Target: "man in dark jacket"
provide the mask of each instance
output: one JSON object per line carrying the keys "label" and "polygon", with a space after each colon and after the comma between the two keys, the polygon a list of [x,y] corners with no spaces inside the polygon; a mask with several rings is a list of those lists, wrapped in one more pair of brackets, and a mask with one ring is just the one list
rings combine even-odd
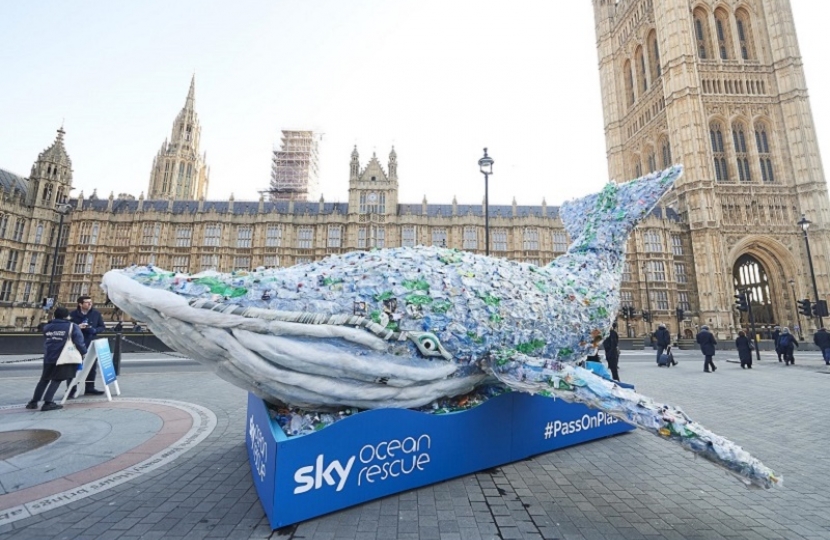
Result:
{"label": "man in dark jacket", "polygon": [[655,336],[657,352],[656,358],[658,365],[660,362],[660,356],[664,353],[671,343],[671,336],[664,323],[660,323],[657,330],[654,335]]}
{"label": "man in dark jacket", "polygon": [[54,396],[62,381],[71,381],[77,372],[78,364],[66,364],[58,366],[57,362],[68,338],[71,340],[82,356],[86,354],[87,349],[80,329],[68,320],[69,312],[65,307],[58,307],[55,311],[55,318],[44,327],[45,346],[42,375],[36,386],[32,399],[26,406],[27,409],[37,409],[39,401],[43,398],[44,404],[41,411],[61,410],[62,406],[53,402]]}
{"label": "man in dark jacket", "polygon": [[778,345],[779,338],[781,333],[780,330],[780,326],[776,325],[771,335],[771,336],[776,353],[778,357],[778,362],[783,362],[782,355]]}
{"label": "man in dark jacket", "polygon": [[696,337],[696,341],[699,345],[702,352],[705,358],[704,365],[704,372],[712,372],[717,371],[713,361],[713,357],[715,354],[715,346],[717,345],[717,341],[707,325],[703,325]]}
{"label": "man in dark jacket", "polygon": [[814,342],[819,348],[822,352],[826,365],[830,365],[830,333],[827,332],[825,328],[820,328],[814,335]]}
{"label": "man in dark jacket", "polygon": [[784,327],[781,331],[781,334],[778,341],[778,346],[784,358],[785,365],[794,365],[794,348],[800,346],[794,335],[790,333],[788,328]]}
{"label": "man in dark jacket", "polygon": [[[96,338],[97,334],[106,330],[105,324],[102,315],[98,311],[93,308],[93,303],[90,296],[84,295],[77,298],[77,302],[78,308],[69,314],[71,321],[78,325],[82,331],[85,345],[88,348],[91,342]],[[98,367],[96,363],[89,372],[85,382],[85,394],[92,395],[101,395],[105,392],[94,387]],[[74,397],[74,392],[69,397]]]}
{"label": "man in dark jacket", "polygon": [[610,371],[614,380],[619,381],[618,368],[619,354],[619,337],[617,331],[617,323],[614,322],[608,336],[603,341],[603,347],[608,365]]}

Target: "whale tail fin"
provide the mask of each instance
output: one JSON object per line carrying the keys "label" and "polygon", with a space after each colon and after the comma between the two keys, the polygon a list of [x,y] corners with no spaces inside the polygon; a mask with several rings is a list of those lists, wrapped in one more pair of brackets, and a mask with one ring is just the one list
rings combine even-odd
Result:
{"label": "whale tail fin", "polygon": [[560,209],[560,216],[572,242],[571,249],[589,249],[618,247],[624,249],[627,237],[640,220],[646,217],[663,196],[683,173],[683,167],[679,164],[667,169],[621,184],[611,182],[599,193],[564,203]]}

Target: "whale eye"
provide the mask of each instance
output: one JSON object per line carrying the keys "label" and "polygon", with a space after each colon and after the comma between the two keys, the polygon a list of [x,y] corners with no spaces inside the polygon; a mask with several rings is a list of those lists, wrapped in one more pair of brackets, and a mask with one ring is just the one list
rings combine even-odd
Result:
{"label": "whale eye", "polygon": [[419,342],[423,348],[429,351],[436,351],[439,345],[437,340],[434,336],[428,335],[424,335],[419,338]]}
{"label": "whale eye", "polygon": [[421,354],[427,357],[433,357],[442,356],[449,360],[453,357],[448,352],[444,350],[437,336],[429,332],[413,332],[408,335],[408,337],[417,347]]}

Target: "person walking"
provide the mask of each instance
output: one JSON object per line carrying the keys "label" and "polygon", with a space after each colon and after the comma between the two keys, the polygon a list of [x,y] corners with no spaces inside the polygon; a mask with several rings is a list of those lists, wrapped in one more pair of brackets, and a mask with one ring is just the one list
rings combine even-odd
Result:
{"label": "person walking", "polygon": [[703,325],[696,337],[696,341],[699,345],[704,357],[704,372],[712,372],[716,371],[716,367],[713,361],[713,357],[715,354],[715,346],[717,345],[717,341],[707,325]]}
{"label": "person walking", "polygon": [[752,354],[753,346],[751,342],[744,331],[740,331],[738,337],[735,342],[739,357],[740,362],[742,369],[752,368]]}
{"label": "person walking", "polygon": [[87,348],[85,344],[81,330],[69,320],[69,311],[64,307],[59,307],[55,310],[54,319],[44,327],[44,354],[42,374],[37,384],[31,401],[27,402],[26,409],[37,409],[39,400],[43,399],[44,403],[40,411],[48,411],[62,409],[62,405],[57,404],[53,401],[54,396],[62,381],[71,381],[76,375],[78,368],[78,364],[69,364],[57,365],[58,358],[60,357],[67,340],[71,339],[75,346],[82,355],[86,354]]}
{"label": "person walking", "polygon": [[789,365],[794,364],[794,348],[800,346],[794,335],[790,333],[788,327],[783,327],[778,342],[779,347],[784,358],[785,365]]}
{"label": "person walking", "polygon": [[[70,320],[79,326],[83,335],[84,343],[87,349],[98,333],[104,332],[106,328],[103,317],[100,312],[94,309],[91,296],[83,295],[77,298],[77,309],[70,313]],[[101,395],[105,392],[94,387],[98,367],[96,362],[92,367],[86,378],[85,385],[85,395]],[[75,397],[75,389],[70,393],[70,398]]]}
{"label": "person walking", "polygon": [[826,365],[830,365],[830,333],[828,333],[826,329],[822,327],[823,328],[818,329],[814,335],[814,344],[817,345],[822,352],[822,355]]}
{"label": "person walking", "polygon": [[771,340],[772,338],[774,348],[778,357],[778,362],[783,362],[782,355],[779,349],[778,345],[778,341],[780,337],[781,332],[780,327],[776,325],[771,335]]}
{"label": "person walking", "polygon": [[617,331],[617,323],[614,321],[607,337],[603,341],[603,348],[605,352],[606,360],[613,379],[620,382],[618,371],[618,365],[620,353],[619,348],[619,337]]}
{"label": "person walking", "polygon": [[659,366],[661,356],[671,344],[671,335],[667,329],[665,324],[660,323],[656,332],[655,333],[656,347],[657,351],[656,360]]}

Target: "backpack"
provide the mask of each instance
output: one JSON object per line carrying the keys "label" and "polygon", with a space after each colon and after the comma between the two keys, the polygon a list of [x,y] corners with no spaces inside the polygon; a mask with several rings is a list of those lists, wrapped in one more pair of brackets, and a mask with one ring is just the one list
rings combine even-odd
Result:
{"label": "backpack", "polygon": [[787,349],[792,343],[792,335],[788,333],[789,334],[782,334],[779,338],[778,343],[778,347],[783,350]]}

